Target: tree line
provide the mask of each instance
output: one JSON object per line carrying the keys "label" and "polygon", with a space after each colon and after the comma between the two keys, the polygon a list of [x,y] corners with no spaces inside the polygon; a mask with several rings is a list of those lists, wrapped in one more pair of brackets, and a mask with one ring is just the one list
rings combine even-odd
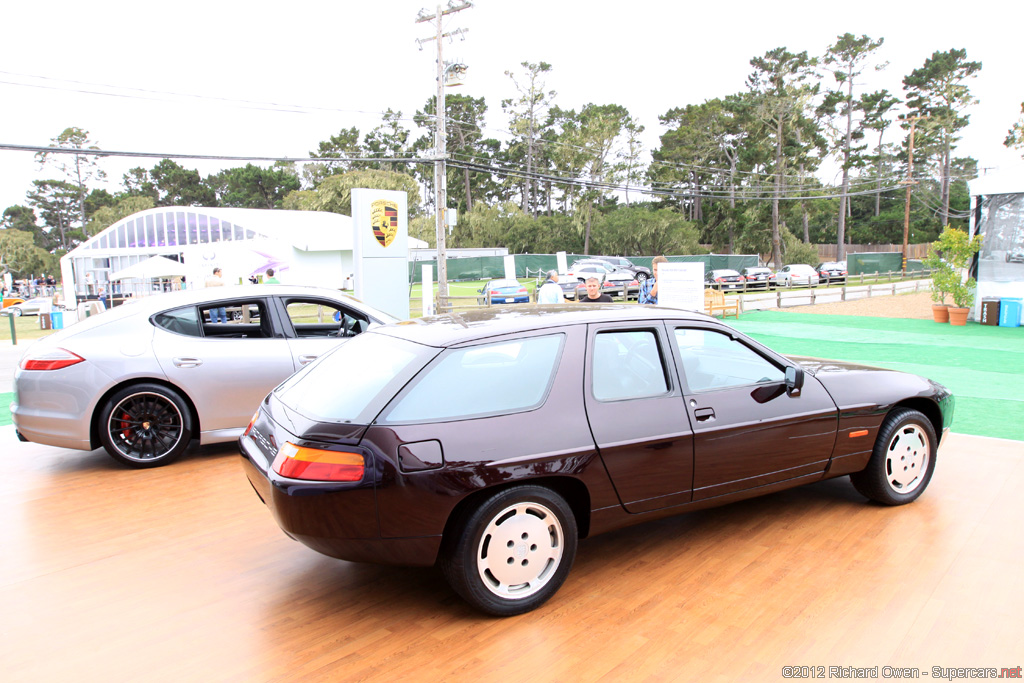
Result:
{"label": "tree line", "polygon": [[[965,225],[970,210],[966,181],[976,176],[976,161],[954,155],[960,134],[969,121],[970,81],[983,68],[962,50],[936,51],[903,79],[903,93],[861,90],[862,75],[885,67],[875,56],[884,40],[845,33],[819,57],[778,47],[750,60],[751,73],[739,92],[669,110],[658,118],[662,131],[657,148],[646,150],[641,140],[646,127],[623,105],[589,103],[574,109],[563,107],[548,83],[556,74],[551,64],[524,62],[506,73],[511,96],[500,101],[502,128],[498,135],[486,125],[488,102],[464,93],[445,97],[448,197],[459,218],[448,238],[448,247],[507,247],[512,253],[560,251],[638,255],[702,252],[701,243],[720,253],[760,253],[778,264],[813,260],[817,244],[874,243],[900,243],[903,235],[905,181],[912,181],[911,242],[933,241],[946,224]],[[309,151],[310,162],[230,168],[205,177],[169,158],[125,173],[117,193],[94,187],[104,176],[87,130],[71,127],[52,140],[51,146],[75,149],[74,155],[41,152],[36,158],[59,178],[33,182],[24,204],[5,209],[1,226],[30,234],[38,252],[57,256],[121,218],[142,209],[161,206],[214,206],[349,212],[352,187],[395,189],[409,193],[410,233],[434,243],[433,133],[437,122],[435,97],[408,117],[389,108],[371,131],[344,128]],[[821,183],[816,174],[829,159],[840,168],[838,184]],[[1019,122],[1004,141],[1007,146],[1022,144]],[[910,126],[914,125],[913,176],[908,175]],[[0,245],[11,241],[8,233],[0,232]],[[18,259],[26,260],[23,236]]]}

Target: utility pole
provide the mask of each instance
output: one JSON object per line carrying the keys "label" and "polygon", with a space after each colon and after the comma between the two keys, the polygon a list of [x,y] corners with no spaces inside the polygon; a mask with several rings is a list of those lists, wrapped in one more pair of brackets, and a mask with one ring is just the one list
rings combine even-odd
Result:
{"label": "utility pole", "polygon": [[467,0],[457,4],[455,0],[450,0],[446,9],[438,4],[435,15],[428,15],[426,10],[421,10],[415,23],[434,22],[436,31],[435,36],[417,41],[422,51],[422,43],[435,40],[437,51],[437,93],[435,105],[437,120],[435,135],[435,201],[438,293],[439,305],[438,312],[449,311],[446,259],[447,209],[446,166],[446,122],[445,87],[446,65],[443,59],[442,43],[444,38],[449,38],[465,33],[467,29],[461,29],[448,33],[443,33],[442,20],[444,16],[472,7],[472,3]]}
{"label": "utility pole", "polygon": [[908,247],[911,194],[912,186],[917,183],[913,179],[913,160],[914,138],[916,122],[920,119],[925,118],[929,118],[930,114],[923,116],[914,116],[910,118],[911,122],[908,149],[908,168],[906,183],[905,216],[903,240],[902,267],[902,274],[906,274]]}

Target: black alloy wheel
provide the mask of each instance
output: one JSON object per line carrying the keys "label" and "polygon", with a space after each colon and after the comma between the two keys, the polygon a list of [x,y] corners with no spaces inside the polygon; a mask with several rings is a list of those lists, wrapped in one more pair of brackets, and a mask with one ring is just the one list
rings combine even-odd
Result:
{"label": "black alloy wheel", "polygon": [[99,432],[102,445],[115,460],[134,468],[149,468],[168,464],[181,456],[187,448],[192,437],[192,417],[186,402],[175,390],[158,384],[142,383],[123,388],[111,396],[105,403],[99,415]]}

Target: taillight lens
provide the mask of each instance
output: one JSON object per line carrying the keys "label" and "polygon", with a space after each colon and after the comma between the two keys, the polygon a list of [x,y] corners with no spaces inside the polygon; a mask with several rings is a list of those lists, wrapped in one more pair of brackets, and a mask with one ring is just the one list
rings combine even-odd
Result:
{"label": "taillight lens", "polygon": [[83,362],[85,359],[71,352],[61,348],[55,348],[36,354],[30,353],[23,358],[20,364],[22,370],[44,371],[61,369],[67,367]]}
{"label": "taillight lens", "polygon": [[318,449],[299,446],[287,441],[278,452],[272,467],[279,475],[290,478],[309,480],[355,482],[362,480],[365,468],[365,462],[362,454],[350,452]]}
{"label": "taillight lens", "polygon": [[259,416],[259,409],[253,415],[248,424],[243,434],[243,438],[249,435],[253,427]]}

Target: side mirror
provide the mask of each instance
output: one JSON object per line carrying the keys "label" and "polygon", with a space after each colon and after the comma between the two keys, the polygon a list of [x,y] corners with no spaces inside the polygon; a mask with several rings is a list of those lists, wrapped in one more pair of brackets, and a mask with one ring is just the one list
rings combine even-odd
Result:
{"label": "side mirror", "polygon": [[803,368],[795,366],[787,366],[785,373],[785,381],[788,395],[793,396],[799,396],[804,382],[805,373]]}

